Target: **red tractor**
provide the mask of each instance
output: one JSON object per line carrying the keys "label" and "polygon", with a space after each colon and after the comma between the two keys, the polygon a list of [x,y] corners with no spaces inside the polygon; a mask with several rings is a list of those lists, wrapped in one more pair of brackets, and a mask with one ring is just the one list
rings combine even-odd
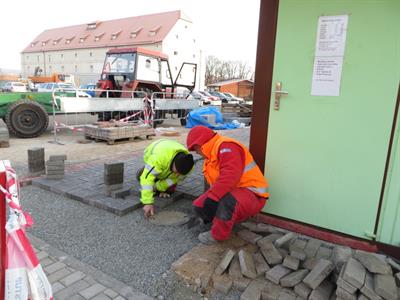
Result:
{"label": "red tractor", "polygon": [[[107,51],[101,77],[97,84],[97,97],[126,98],[134,98],[146,96],[150,99],[162,98],[164,99],[173,98],[177,98],[177,87],[185,87],[186,93],[182,94],[180,98],[187,98],[195,87],[197,65],[193,63],[183,63],[175,80],[173,80],[168,60],[168,56],[160,52],[141,48],[118,48]],[[173,112],[169,109],[157,108],[153,102],[153,107],[156,107],[154,119],[160,121],[165,118],[167,112],[178,114],[178,118],[184,118],[188,111],[183,107],[174,107]],[[104,113],[99,115],[100,120],[108,120],[112,118],[125,117],[127,113],[115,112],[110,113]],[[131,111],[128,115],[136,112]]]}

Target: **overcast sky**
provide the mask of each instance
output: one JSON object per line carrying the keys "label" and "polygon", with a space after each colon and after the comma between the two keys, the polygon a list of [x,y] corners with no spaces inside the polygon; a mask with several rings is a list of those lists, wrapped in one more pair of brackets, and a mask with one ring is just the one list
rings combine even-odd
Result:
{"label": "overcast sky", "polygon": [[199,38],[206,54],[216,56],[221,59],[238,60],[245,61],[254,67],[256,52],[260,0],[254,0],[243,1],[239,0],[129,0],[106,1],[80,0],[57,1],[43,0],[38,1],[24,0],[15,1],[11,0],[6,0],[1,3],[0,33],[0,69],[20,69],[20,52],[38,35],[46,29],[86,23],[97,20],[108,20],[175,10],[182,10],[193,22],[199,32]]}

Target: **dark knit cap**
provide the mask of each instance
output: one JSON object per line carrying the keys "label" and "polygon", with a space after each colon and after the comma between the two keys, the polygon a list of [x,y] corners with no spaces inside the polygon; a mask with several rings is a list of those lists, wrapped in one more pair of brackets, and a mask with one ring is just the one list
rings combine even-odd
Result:
{"label": "dark knit cap", "polygon": [[182,152],[180,152],[175,156],[174,161],[175,167],[178,173],[184,175],[185,175],[193,168],[194,164],[193,155],[191,154],[186,154]]}

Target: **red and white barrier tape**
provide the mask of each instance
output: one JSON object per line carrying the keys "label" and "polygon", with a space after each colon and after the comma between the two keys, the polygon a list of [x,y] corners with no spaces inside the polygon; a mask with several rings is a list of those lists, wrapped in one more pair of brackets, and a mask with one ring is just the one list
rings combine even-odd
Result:
{"label": "red and white barrier tape", "polygon": [[55,121],[55,126],[57,129],[60,128],[65,128],[69,129],[74,132],[83,132],[84,130],[83,128],[71,126],[70,125],[66,125],[66,124]]}

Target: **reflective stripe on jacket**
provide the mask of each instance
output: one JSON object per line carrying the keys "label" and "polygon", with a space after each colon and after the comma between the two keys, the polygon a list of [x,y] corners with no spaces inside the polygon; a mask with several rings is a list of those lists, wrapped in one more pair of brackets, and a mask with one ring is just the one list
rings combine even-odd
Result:
{"label": "reflective stripe on jacket", "polygon": [[171,186],[182,180],[185,176],[181,175],[179,176],[172,171],[172,162],[177,153],[181,152],[188,154],[188,150],[182,145],[174,140],[160,139],[150,144],[144,151],[144,157],[145,169],[140,177],[141,193],[141,202],[144,204],[154,204],[154,199],[153,194],[155,190],[162,192],[166,191]]}
{"label": "reflective stripe on jacket", "polygon": [[241,177],[237,187],[245,187],[252,191],[259,196],[266,198],[269,198],[268,186],[268,182],[255,162],[252,156],[246,147],[236,140],[216,134],[213,138],[203,145],[201,149],[207,158],[204,162],[203,169],[204,176],[209,184],[212,185],[216,182],[219,176],[219,163],[218,158],[220,151],[219,152],[220,145],[224,142],[230,142],[239,145],[243,150],[245,154],[245,166]]}

